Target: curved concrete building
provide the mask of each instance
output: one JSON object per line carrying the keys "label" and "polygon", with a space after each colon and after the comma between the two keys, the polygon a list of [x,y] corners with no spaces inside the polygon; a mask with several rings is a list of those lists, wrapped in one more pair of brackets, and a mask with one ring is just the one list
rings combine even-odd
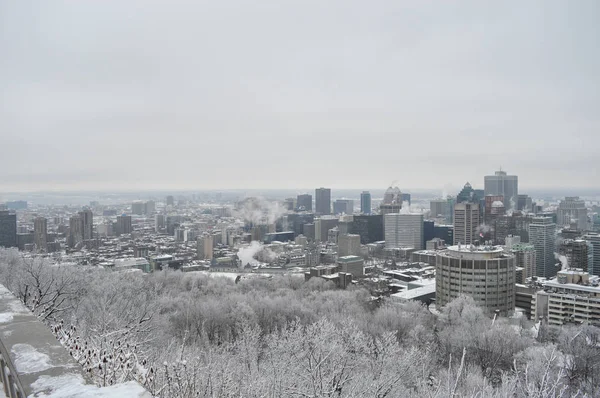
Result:
{"label": "curved concrete building", "polygon": [[515,258],[513,254],[507,253],[499,246],[452,246],[436,255],[436,303],[438,307],[442,307],[462,294],[471,295],[477,304],[491,312],[498,310],[500,314],[505,316],[511,314],[515,307]]}

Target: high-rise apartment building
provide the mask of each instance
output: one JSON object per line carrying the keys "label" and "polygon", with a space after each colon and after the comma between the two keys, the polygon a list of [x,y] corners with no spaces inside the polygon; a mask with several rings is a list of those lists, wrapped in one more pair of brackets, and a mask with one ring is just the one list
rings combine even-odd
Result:
{"label": "high-rise apartment building", "polygon": [[340,234],[338,237],[338,257],[349,256],[351,255],[356,256],[360,255],[361,242],[360,235],[354,234]]}
{"label": "high-rise apartment building", "polygon": [[517,210],[525,212],[532,212],[533,210],[533,205],[532,198],[529,196],[525,194],[520,194],[518,195],[517,206]]}
{"label": "high-rise apartment building", "polygon": [[144,205],[144,213],[147,215],[152,215],[155,211],[156,208],[155,203],[153,200],[148,200],[150,201],[146,201]]}
{"label": "high-rise apartment building", "polygon": [[160,232],[166,225],[166,218],[164,214],[156,214],[155,217],[155,232]]}
{"label": "high-rise apartment building", "polygon": [[534,245],[536,252],[536,276],[548,278],[555,277],[559,267],[556,266],[555,254],[556,228],[556,224],[552,222],[552,217],[534,217],[529,225],[529,243]]}
{"label": "high-rise apartment building", "polygon": [[461,203],[456,203],[454,206],[454,217],[453,215],[454,223],[454,245],[470,245],[479,239],[477,232],[478,228],[481,223],[480,217],[479,204],[465,202]]}
{"label": "high-rise apartment building", "polygon": [[174,206],[174,197],[171,195],[170,195],[166,197],[166,204],[167,206],[171,205],[169,206]]}
{"label": "high-rise apartment building", "polygon": [[84,223],[81,215],[75,215],[70,217],[69,222],[69,231],[68,246],[72,248],[76,246],[84,240],[84,233],[83,231],[84,227]]}
{"label": "high-rise apartment building", "polygon": [[0,211],[0,247],[17,247],[17,221],[16,214],[12,213],[7,210],[2,210],[4,211]]}
{"label": "high-rise apartment building", "polygon": [[565,239],[560,242],[558,246],[558,253],[566,257],[567,261],[567,268],[573,268],[582,269],[587,272],[588,270],[591,271],[589,262],[590,256],[591,244],[587,241],[583,239]]}
{"label": "high-rise apartment building", "polygon": [[361,213],[364,214],[370,214],[372,210],[370,209],[372,208],[371,201],[371,196],[370,192],[366,191],[363,191],[360,196],[361,204]]}
{"label": "high-rise apartment building", "polygon": [[383,223],[383,216],[379,214],[372,214],[370,215],[357,215],[353,216],[353,220],[348,227],[348,232],[352,234],[356,234],[360,235],[362,244],[372,243],[384,240]]}
{"label": "high-rise apartment building", "polygon": [[197,238],[197,255],[198,259],[213,260],[213,235],[206,234]]}
{"label": "high-rise apartment building", "polygon": [[145,206],[144,202],[140,201],[134,201],[131,206],[131,213],[135,215],[140,215],[144,214]]}
{"label": "high-rise apartment building", "polygon": [[411,247],[415,249],[420,250],[424,248],[423,214],[406,214],[392,213],[385,215],[385,244],[386,248],[392,248]]}
{"label": "high-rise apartment building", "polygon": [[79,212],[79,217],[80,215],[83,225],[83,240],[88,240],[93,238],[93,212],[89,209],[84,209],[83,211]]}
{"label": "high-rise apartment building", "polygon": [[34,220],[34,243],[37,251],[43,252],[47,251],[47,219],[43,217],[36,217]]}
{"label": "high-rise apartment building", "polygon": [[331,189],[327,188],[317,188],[315,191],[315,212],[319,215],[327,215],[331,214]]}
{"label": "high-rise apartment building", "polygon": [[578,230],[585,231],[588,229],[587,214],[587,209],[585,205],[585,201],[580,199],[579,197],[565,197],[565,199],[560,202],[557,211],[557,227],[569,227],[572,223],[576,225]]}
{"label": "high-rise apartment building", "polygon": [[333,210],[334,214],[338,215],[341,214],[349,214],[349,215],[353,214],[354,206],[354,201],[349,199],[339,199],[334,202],[333,206]]}
{"label": "high-rise apartment building", "polygon": [[431,201],[430,202],[430,217],[435,218],[446,218],[448,213],[447,207],[448,203],[446,199],[435,199]]}
{"label": "high-rise apartment building", "polygon": [[495,175],[491,176],[484,176],[484,187],[485,195],[502,195],[504,198],[504,205],[507,210],[511,209],[514,210],[517,208],[518,196],[518,176],[513,175],[509,175],[504,171],[500,170],[495,172]]}
{"label": "high-rise apartment building", "polygon": [[300,211],[304,211],[311,212],[312,210],[312,195],[308,194],[299,194],[301,195],[297,195],[296,205],[298,210]]}
{"label": "high-rise apartment building", "polygon": [[[322,216],[322,217],[314,219],[314,227],[315,231],[314,236],[315,241],[320,242],[326,242],[328,239],[328,231],[333,228],[337,227],[339,220],[337,217],[331,216]],[[304,235],[308,236],[306,233]]]}
{"label": "high-rise apartment building", "polygon": [[119,235],[126,234],[130,234],[132,231],[132,217],[124,214],[120,216],[117,216],[116,234]]}
{"label": "high-rise apartment building", "polygon": [[477,304],[486,309],[491,313],[498,311],[500,315],[506,316],[511,314],[515,307],[515,257],[499,246],[467,246],[462,245],[450,247],[436,254],[436,306],[442,307],[461,295],[470,295]]}
{"label": "high-rise apartment building", "polygon": [[600,233],[590,232],[585,234],[582,238],[589,243],[589,256],[588,269],[589,273],[593,275],[600,276]]}
{"label": "high-rise apartment building", "polygon": [[521,276],[521,280],[515,282],[519,283],[525,283],[526,279],[535,276],[536,262],[536,251],[534,246],[530,244],[524,243],[518,243],[511,246],[509,250],[515,257],[515,266],[522,269]]}

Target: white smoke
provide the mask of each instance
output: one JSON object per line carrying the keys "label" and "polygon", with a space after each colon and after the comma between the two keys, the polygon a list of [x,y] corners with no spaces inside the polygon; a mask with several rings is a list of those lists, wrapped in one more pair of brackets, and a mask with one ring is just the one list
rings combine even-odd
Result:
{"label": "white smoke", "polygon": [[402,201],[402,206],[399,213],[402,214],[425,214],[425,209],[419,207],[413,206],[410,205],[408,201]]}
{"label": "white smoke", "polygon": [[555,252],[554,255],[555,259],[561,262],[561,270],[568,270],[569,268],[568,264],[568,260],[566,256],[562,255],[559,254]]}
{"label": "white smoke", "polygon": [[234,215],[248,223],[251,223],[255,225],[264,224],[273,224],[281,217],[287,213],[287,209],[279,202],[271,202],[259,197],[250,197],[243,200],[240,207],[234,211]]}
{"label": "white smoke", "polygon": [[262,249],[263,245],[257,241],[252,241],[249,246],[240,247],[237,254],[238,257],[241,262],[242,268],[248,264],[254,264],[258,261],[254,258]]}
{"label": "white smoke", "polygon": [[237,255],[240,261],[241,261],[242,267],[248,265],[246,264],[256,265],[259,261],[262,262],[270,263],[276,260],[278,256],[274,251],[264,246],[261,242],[257,241],[252,241],[250,245],[244,246],[239,248]]}

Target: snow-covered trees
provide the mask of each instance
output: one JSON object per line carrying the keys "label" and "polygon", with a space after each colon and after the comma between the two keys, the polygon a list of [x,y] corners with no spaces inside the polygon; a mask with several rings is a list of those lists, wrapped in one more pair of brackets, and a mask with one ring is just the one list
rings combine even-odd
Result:
{"label": "snow-covered trees", "polygon": [[384,303],[378,307],[371,307],[369,293],[359,288],[336,290],[332,284],[314,278],[306,284],[301,278],[280,277],[244,280],[236,284],[231,279],[210,277],[200,273],[185,274],[169,270],[147,275],[114,272],[89,267],[57,266],[43,260],[22,258],[17,251],[0,250],[0,281],[11,290],[50,326],[61,342],[99,385],[108,385],[131,379],[139,381],[155,396],[163,398],[200,396],[205,397],[437,397],[460,396],[500,397],[599,396],[600,330],[591,326],[543,328],[537,340],[517,323],[501,318],[492,321],[469,297],[461,297],[447,305],[437,318],[419,303]]}

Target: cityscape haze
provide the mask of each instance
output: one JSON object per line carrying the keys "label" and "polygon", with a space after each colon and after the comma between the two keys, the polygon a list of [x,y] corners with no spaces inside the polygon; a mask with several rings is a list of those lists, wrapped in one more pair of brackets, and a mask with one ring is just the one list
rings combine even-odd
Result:
{"label": "cityscape haze", "polygon": [[600,193],[598,160],[600,144],[600,2],[591,0],[510,2],[332,1],[67,1],[0,1],[0,397],[103,397],[126,398],[243,397],[428,397],[599,397],[600,389]]}

